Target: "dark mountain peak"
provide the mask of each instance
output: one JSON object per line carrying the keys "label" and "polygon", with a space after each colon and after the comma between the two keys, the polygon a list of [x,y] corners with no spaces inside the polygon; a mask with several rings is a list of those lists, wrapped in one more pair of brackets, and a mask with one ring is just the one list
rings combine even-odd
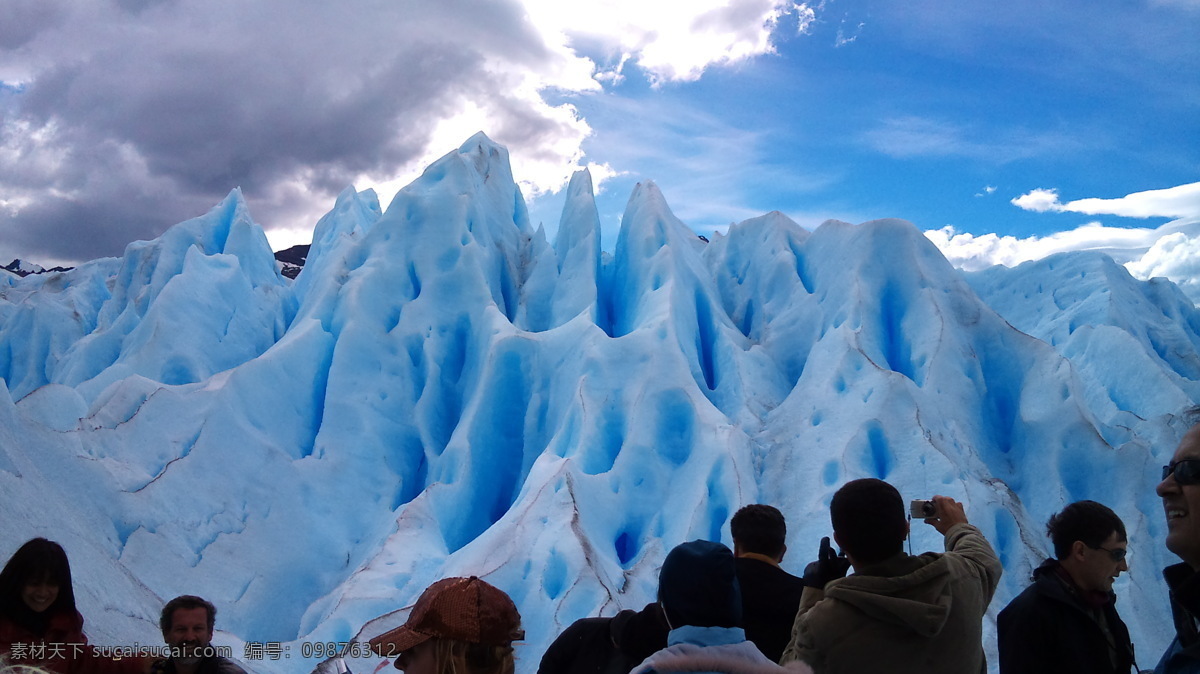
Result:
{"label": "dark mountain peak", "polygon": [[33,274],[64,272],[73,269],[73,267],[64,267],[58,266],[47,269],[35,264],[17,258],[8,264],[0,268],[5,270],[18,276],[24,277]]}
{"label": "dark mountain peak", "polygon": [[288,278],[295,279],[299,274],[304,265],[310,249],[310,244],[299,244],[274,253],[274,257],[282,266],[281,273]]}

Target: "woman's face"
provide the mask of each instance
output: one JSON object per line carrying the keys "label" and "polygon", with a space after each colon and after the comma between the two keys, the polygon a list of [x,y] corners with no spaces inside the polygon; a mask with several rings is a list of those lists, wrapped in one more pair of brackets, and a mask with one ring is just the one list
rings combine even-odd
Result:
{"label": "woman's face", "polygon": [[46,577],[28,580],[23,587],[21,597],[27,607],[36,613],[44,612],[54,603],[58,596],[59,588],[58,583]]}
{"label": "woman's face", "polygon": [[397,661],[397,667],[407,674],[438,674],[435,653],[435,645],[436,639],[431,639],[401,653]]}

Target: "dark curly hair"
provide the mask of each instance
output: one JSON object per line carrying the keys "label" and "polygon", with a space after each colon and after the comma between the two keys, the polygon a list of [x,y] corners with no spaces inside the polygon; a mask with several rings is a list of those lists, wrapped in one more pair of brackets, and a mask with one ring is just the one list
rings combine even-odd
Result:
{"label": "dark curly hair", "polygon": [[173,599],[166,603],[161,611],[159,625],[165,640],[173,625],[175,611],[179,609],[189,610],[199,608],[205,609],[208,630],[212,632],[215,626],[216,607],[210,602],[200,597],[192,595],[183,595]]}
{"label": "dark curly hair", "polygon": [[1082,541],[1088,548],[1097,549],[1115,532],[1122,541],[1127,539],[1126,529],[1121,519],[1107,506],[1091,500],[1085,500],[1070,504],[1049,519],[1047,526],[1047,535],[1051,538],[1056,558],[1062,560],[1069,556],[1075,541]]}

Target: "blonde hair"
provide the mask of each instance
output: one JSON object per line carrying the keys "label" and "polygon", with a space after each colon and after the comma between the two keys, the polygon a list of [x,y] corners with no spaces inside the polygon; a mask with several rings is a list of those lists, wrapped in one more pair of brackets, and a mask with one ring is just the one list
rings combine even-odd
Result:
{"label": "blonde hair", "polygon": [[486,645],[451,639],[434,638],[433,643],[436,672],[440,674],[513,674],[515,666],[514,650],[511,644],[499,645]]}
{"label": "blonde hair", "polygon": [[42,668],[36,666],[17,664],[10,664],[8,660],[7,656],[0,655],[0,674],[53,674]]}

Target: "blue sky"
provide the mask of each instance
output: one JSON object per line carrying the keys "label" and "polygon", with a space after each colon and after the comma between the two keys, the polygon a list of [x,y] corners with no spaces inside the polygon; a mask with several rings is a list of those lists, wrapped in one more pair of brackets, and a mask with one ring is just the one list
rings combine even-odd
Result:
{"label": "blue sky", "polygon": [[[1072,228],[1097,220],[1115,227],[1159,226],[1171,217],[1140,219],[1023,210],[1010,201],[1035,189],[1057,189],[1063,198],[1116,197],[1195,182],[1200,178],[1200,80],[1188,63],[1200,66],[1200,51],[1184,32],[1200,25],[1200,7],[1131,5],[1066,9],[1017,4],[999,11],[971,2],[953,17],[927,5],[936,18],[914,16],[920,4],[892,10],[886,3],[828,3],[805,35],[786,34],[786,24],[776,30],[775,52],[729,67],[713,67],[698,81],[650,87],[633,72],[620,87],[572,98],[594,130],[584,146],[590,156],[630,172],[605,184],[604,212],[619,213],[630,183],[645,176],[659,183],[679,216],[702,231],[769,210],[781,210],[809,228],[830,217],[856,222],[881,217],[901,217],[929,230],[951,225],[960,231],[1029,237]],[[839,36],[853,35],[855,41],[838,45]]]}
{"label": "blue sky", "polygon": [[0,257],[59,264],[121,253],[124,245],[205,211],[237,185],[276,246],[301,241],[344,186],[376,187],[385,201],[433,160],[480,129],[509,148],[536,222],[554,231],[570,172],[589,165],[596,180],[607,246],[612,247],[621,212],[635,182],[654,179],[680,218],[702,233],[775,209],[811,229],[829,217],[854,222],[886,217],[910,219],[964,268],[1016,262],[1074,248],[1108,248],[1138,276],[1167,275],[1187,285],[1200,275],[1200,0],[1009,2],[708,0],[680,3],[628,0],[472,0],[323,3],[276,0],[122,0],[84,5],[63,0],[16,0],[0,35]]}

